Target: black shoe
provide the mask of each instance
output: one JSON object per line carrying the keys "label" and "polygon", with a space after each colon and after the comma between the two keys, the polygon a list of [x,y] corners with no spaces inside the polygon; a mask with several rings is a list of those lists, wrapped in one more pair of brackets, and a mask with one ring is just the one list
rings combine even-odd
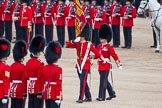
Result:
{"label": "black shoe", "polygon": [[111,96],[105,99],[107,100],[111,100],[112,98],[116,98],[116,95],[112,95],[114,96]]}
{"label": "black shoe", "polygon": [[119,48],[119,45],[113,45],[114,48]]}
{"label": "black shoe", "polygon": [[96,98],[97,101],[105,101],[105,99],[101,98]]}
{"label": "black shoe", "polygon": [[83,103],[83,100],[80,99],[75,102],[77,103]]}
{"label": "black shoe", "polygon": [[154,45],[152,46],[149,47],[151,48],[156,48],[156,46]]}
{"label": "black shoe", "polygon": [[90,98],[86,98],[82,101],[85,102],[91,102],[93,100]]}
{"label": "black shoe", "polygon": [[122,46],[121,48],[126,48],[126,46]]}
{"label": "black shoe", "polygon": [[129,46],[123,46],[120,48],[131,49],[131,47]]}

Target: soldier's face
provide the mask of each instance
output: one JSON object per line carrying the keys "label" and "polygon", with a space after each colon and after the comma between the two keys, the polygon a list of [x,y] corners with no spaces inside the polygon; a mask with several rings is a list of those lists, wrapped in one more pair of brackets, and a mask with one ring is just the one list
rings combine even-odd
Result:
{"label": "soldier's face", "polygon": [[85,5],[89,5],[90,4],[87,0],[85,3]]}
{"label": "soldier's face", "polygon": [[51,1],[52,0],[47,0],[47,3],[50,3]]}
{"label": "soldier's face", "polygon": [[71,1],[68,3],[73,6],[75,4],[73,3],[75,2]]}
{"label": "soldier's face", "polygon": [[102,8],[101,7],[99,4],[97,7],[96,5],[97,9],[98,9]]}
{"label": "soldier's face", "polygon": [[59,5],[64,3],[62,2],[64,1],[59,0],[58,3]]}
{"label": "soldier's face", "polygon": [[96,5],[96,1],[92,1],[92,5]]}
{"label": "soldier's face", "polygon": [[130,5],[130,2],[128,1],[126,1],[126,5]]}

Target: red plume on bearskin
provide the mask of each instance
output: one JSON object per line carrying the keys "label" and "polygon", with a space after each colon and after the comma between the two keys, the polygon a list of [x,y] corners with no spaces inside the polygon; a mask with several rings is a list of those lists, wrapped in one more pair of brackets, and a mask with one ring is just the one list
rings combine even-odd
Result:
{"label": "red plume on bearskin", "polygon": [[19,41],[17,41],[14,46],[13,51],[13,57],[15,61],[19,61],[19,60],[27,55],[27,49],[26,42],[21,40]]}
{"label": "red plume on bearskin", "polygon": [[43,36],[38,35],[34,37],[31,42],[29,47],[29,51],[33,53],[42,52],[44,51],[45,45],[46,44],[45,40]]}
{"label": "red plume on bearskin", "polygon": [[11,54],[10,53],[11,46],[9,41],[5,39],[1,38],[0,41],[0,58],[7,57]]}
{"label": "red plume on bearskin", "polygon": [[45,54],[45,58],[48,64],[53,64],[51,63],[57,62],[58,59],[61,58],[62,51],[61,46],[61,44],[60,43],[56,41],[53,41],[49,43],[46,49]]}

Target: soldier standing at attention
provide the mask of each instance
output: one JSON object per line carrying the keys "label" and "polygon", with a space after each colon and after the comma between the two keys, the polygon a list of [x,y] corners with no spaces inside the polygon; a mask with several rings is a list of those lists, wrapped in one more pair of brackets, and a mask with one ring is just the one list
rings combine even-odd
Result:
{"label": "soldier standing at attention", "polygon": [[45,57],[47,64],[47,66],[46,64],[43,70],[43,77],[44,75],[43,80],[44,78],[43,84],[45,85],[44,88],[44,97],[46,105],[46,108],[60,108],[62,99],[62,68],[56,65],[58,64],[56,64],[59,58],[60,60],[62,52],[61,46],[62,47],[60,43],[55,41],[53,41],[49,43],[46,49],[45,53]]}
{"label": "soldier standing at attention", "polygon": [[11,98],[11,108],[23,108],[25,105],[24,101],[26,100],[27,94],[27,87],[25,83],[24,84],[25,70],[26,69],[24,63],[23,64],[24,58],[27,54],[27,49],[25,41],[20,40],[16,42],[13,49],[13,57],[15,62],[11,65],[11,67],[10,80],[12,84],[10,88],[10,92],[9,94]]}
{"label": "soldier standing at attention", "polygon": [[134,24],[133,19],[136,18],[136,9],[132,4],[133,0],[127,0],[126,2],[126,6],[124,6],[123,11],[122,26],[123,26],[124,38],[125,44],[122,48],[130,49],[132,46],[132,26],[134,26]]}
{"label": "soldier standing at attention", "polygon": [[27,44],[28,47],[28,43],[30,40],[30,33],[32,29],[32,18],[33,18],[32,14],[33,16],[32,11],[30,6],[29,8],[29,4],[28,0],[22,0],[21,3],[22,3],[22,7],[20,11],[20,24],[21,30],[20,28],[21,32],[21,40],[24,40]]}
{"label": "soldier standing at attention", "polygon": [[120,21],[120,17],[122,17],[122,7],[119,2],[121,1],[119,0],[114,0],[113,3],[113,5],[111,7],[111,21],[113,36],[113,46],[114,48],[118,48],[120,44],[120,26],[121,22]]}
{"label": "soldier standing at attention", "polygon": [[28,108],[42,108],[43,101],[42,98],[42,93],[43,85],[42,81],[43,73],[44,64],[39,58],[41,54],[42,51],[43,53],[45,46],[45,38],[44,40],[43,36],[37,36],[33,38],[30,44],[29,49],[31,58],[27,61],[26,66],[26,73],[25,77],[26,81],[29,80],[28,89],[29,99],[28,104]]}
{"label": "soldier standing at attention", "polygon": [[8,108],[8,103],[9,99],[8,101],[9,96],[8,96],[10,85],[10,68],[6,63],[7,58],[10,54],[10,50],[11,46],[9,41],[5,39],[0,39],[0,108]]}
{"label": "soldier standing at attention", "polygon": [[64,47],[65,41],[65,19],[68,15],[68,7],[65,3],[65,0],[59,0],[58,3],[56,10],[56,24],[57,36],[58,40],[62,46],[63,47]]}
{"label": "soldier standing at attention", "polygon": [[5,29],[5,38],[11,42],[12,38],[12,17],[14,9],[16,5],[17,4],[13,1],[9,0],[7,0],[7,3],[4,11],[4,15]]}

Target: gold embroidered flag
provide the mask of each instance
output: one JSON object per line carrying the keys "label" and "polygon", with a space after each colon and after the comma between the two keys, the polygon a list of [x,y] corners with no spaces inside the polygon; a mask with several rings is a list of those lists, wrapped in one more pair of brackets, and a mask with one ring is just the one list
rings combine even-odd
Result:
{"label": "gold embroidered flag", "polygon": [[75,23],[75,27],[76,31],[75,29],[76,35],[77,36],[79,36],[87,21],[84,15],[84,13],[82,9],[82,7],[79,1],[80,0],[74,0],[74,5],[76,12],[76,18]]}

